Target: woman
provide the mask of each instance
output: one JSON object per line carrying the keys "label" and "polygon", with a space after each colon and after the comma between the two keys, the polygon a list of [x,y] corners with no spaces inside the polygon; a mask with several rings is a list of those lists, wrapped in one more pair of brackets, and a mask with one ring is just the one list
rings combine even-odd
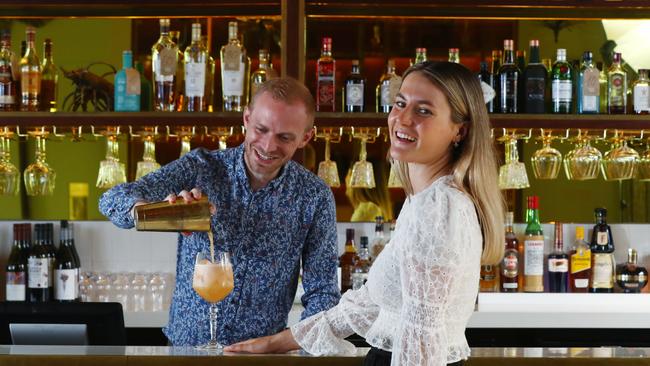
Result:
{"label": "woman", "polygon": [[497,169],[488,118],[479,81],[470,71],[458,64],[425,62],[413,66],[407,70],[388,121],[391,143],[390,156],[400,164],[398,171],[408,197],[398,218],[396,229],[390,242],[375,261],[370,271],[368,281],[361,289],[345,293],[336,307],[306,319],[276,335],[243,342],[228,347],[227,351],[260,352],[283,352],[301,347],[311,354],[348,354],[354,352],[353,345],[342,339],[354,333],[364,336],[372,347],[365,361],[366,365],[431,365],[462,364],[470,352],[464,335],[465,327],[472,313],[478,289],[480,263],[497,263],[502,256],[504,239],[502,220],[504,216],[503,199],[497,187]]}

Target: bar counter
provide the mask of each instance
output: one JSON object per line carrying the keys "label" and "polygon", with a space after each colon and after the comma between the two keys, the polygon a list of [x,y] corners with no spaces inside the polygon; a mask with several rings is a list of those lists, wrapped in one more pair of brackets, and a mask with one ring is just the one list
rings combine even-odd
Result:
{"label": "bar counter", "polygon": [[[350,357],[329,356],[325,357],[314,357],[301,352],[278,355],[262,355],[234,354],[216,355],[186,347],[153,347],[131,346],[126,347],[106,346],[0,346],[0,365],[41,366],[45,364],[54,366],[83,365],[112,366],[146,366],[189,365],[198,366],[215,364],[228,366],[253,365],[361,365],[368,348],[357,348],[357,355]],[[466,362],[466,366],[511,365],[632,365],[650,365],[650,348],[600,347],[602,348],[473,348],[471,358]]]}

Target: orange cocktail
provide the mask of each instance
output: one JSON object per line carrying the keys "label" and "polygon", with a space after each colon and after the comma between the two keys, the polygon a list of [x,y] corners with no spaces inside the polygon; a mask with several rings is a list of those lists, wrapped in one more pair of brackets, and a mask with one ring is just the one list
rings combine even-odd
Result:
{"label": "orange cocktail", "polygon": [[234,284],[232,268],[230,264],[224,265],[221,263],[212,263],[207,260],[202,261],[204,262],[195,264],[193,279],[193,289],[205,300],[210,303],[215,303],[221,301],[233,290]]}

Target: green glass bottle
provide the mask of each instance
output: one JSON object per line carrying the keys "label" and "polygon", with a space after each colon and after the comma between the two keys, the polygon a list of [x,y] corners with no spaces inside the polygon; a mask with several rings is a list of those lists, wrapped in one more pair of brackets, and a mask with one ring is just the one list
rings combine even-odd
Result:
{"label": "green glass bottle", "polygon": [[524,249],[524,292],[544,292],[543,278],[544,264],[544,240],[543,231],[539,219],[539,196],[529,196],[527,203],[527,211],[526,220],[527,224],[525,232]]}
{"label": "green glass bottle", "polygon": [[572,112],[573,102],[573,74],[571,66],[566,60],[566,49],[557,49],[557,56],[556,61],[553,65],[551,74],[552,96],[552,112],[557,113],[568,114]]}

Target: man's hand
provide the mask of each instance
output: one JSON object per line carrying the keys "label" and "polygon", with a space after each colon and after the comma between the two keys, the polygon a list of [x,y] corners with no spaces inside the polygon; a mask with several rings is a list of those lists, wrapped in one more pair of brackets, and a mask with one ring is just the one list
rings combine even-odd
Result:
{"label": "man's hand", "polygon": [[[196,201],[201,199],[202,195],[200,188],[194,188],[189,191],[183,190],[177,195],[173,193],[169,194],[165,199],[166,202],[167,200],[170,204],[174,204],[179,198],[183,199],[185,203]],[[216,209],[214,205],[210,204],[210,212],[212,216],[216,213]],[[191,235],[193,233],[186,231],[181,233],[182,235],[187,236]]]}
{"label": "man's hand", "polygon": [[300,347],[293,337],[290,330],[288,329],[274,335],[252,339],[237,343],[224,347],[224,351],[229,352],[254,353],[285,353],[294,350],[299,349]]}

